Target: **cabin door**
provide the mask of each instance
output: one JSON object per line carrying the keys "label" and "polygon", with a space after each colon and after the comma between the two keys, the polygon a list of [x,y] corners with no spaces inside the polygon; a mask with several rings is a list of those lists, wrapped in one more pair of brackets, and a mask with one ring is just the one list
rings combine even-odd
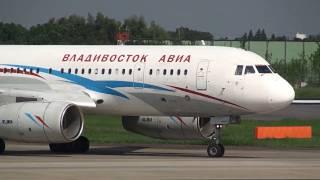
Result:
{"label": "cabin door", "polygon": [[144,86],[144,68],[145,64],[143,63],[137,63],[134,68],[133,77],[133,86],[136,88],[143,88]]}
{"label": "cabin door", "polygon": [[198,90],[206,90],[207,88],[207,77],[209,62],[207,61],[201,61],[198,65],[196,75],[196,86]]}

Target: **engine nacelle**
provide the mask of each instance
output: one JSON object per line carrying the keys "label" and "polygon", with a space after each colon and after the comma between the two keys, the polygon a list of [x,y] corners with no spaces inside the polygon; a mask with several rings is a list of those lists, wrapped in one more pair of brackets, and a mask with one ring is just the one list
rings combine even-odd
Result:
{"label": "engine nacelle", "polygon": [[168,139],[179,139],[183,140],[202,139],[206,139],[211,138],[214,132],[214,125],[210,122],[210,118],[192,117],[179,117],[157,116],[143,116],[139,117],[127,116],[122,118],[122,122],[123,126],[126,130],[147,136],[155,138]]}
{"label": "engine nacelle", "polygon": [[84,119],[82,113],[78,107],[72,104],[65,102],[26,102],[22,103],[17,103],[0,106],[0,137],[5,139],[28,142],[58,143],[70,142],[75,140],[82,134],[84,123]]}

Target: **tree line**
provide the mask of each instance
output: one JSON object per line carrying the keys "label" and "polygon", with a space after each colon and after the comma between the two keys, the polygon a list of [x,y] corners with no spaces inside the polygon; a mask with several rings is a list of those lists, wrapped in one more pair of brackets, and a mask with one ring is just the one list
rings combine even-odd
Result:
{"label": "tree line", "polygon": [[153,40],[189,40],[193,41],[198,40],[202,40],[213,41],[213,35],[208,32],[204,32],[190,29],[186,27],[179,27],[174,31],[168,31],[163,28],[154,22],[147,23],[142,16],[133,16],[126,19],[122,22],[116,20],[103,15],[102,13],[98,13],[94,16],[90,14],[86,17],[84,17],[73,15],[56,19],[52,18],[46,23],[33,26],[29,28],[26,28],[18,24],[0,22],[0,44],[90,44],[116,44],[116,34],[119,32],[128,32],[130,39],[137,40],[146,40],[144,39]]}

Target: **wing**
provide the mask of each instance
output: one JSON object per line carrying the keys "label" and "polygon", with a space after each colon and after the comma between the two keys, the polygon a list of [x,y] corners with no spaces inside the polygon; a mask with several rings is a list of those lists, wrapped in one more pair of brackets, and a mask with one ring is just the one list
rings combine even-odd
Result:
{"label": "wing", "polygon": [[20,77],[0,77],[0,105],[17,102],[28,101],[32,100],[45,101],[60,101],[69,102],[81,107],[96,107],[96,104],[92,98],[86,93],[84,88],[69,82],[61,81],[59,82],[55,81],[51,83],[47,81],[41,81],[33,79]]}

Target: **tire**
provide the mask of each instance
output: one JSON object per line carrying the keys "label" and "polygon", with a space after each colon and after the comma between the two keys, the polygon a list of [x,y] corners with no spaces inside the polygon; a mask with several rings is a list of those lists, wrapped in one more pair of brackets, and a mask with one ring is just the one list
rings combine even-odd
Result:
{"label": "tire", "polygon": [[224,146],[222,144],[218,144],[220,147],[222,151],[222,156],[224,156],[225,150]]}
{"label": "tire", "polygon": [[216,157],[222,157],[224,152],[224,149],[222,145],[218,144],[219,145],[213,144],[209,144],[207,150],[208,156],[211,157],[215,158]]}
{"label": "tire", "polygon": [[86,137],[82,136],[81,135],[78,139],[72,142],[68,143],[61,143],[49,144],[50,151],[54,153],[68,153],[66,154],[73,153],[86,153],[89,149],[90,144],[88,139]]}
{"label": "tire", "polygon": [[74,151],[76,153],[85,153],[89,151],[89,147],[90,145],[89,141],[86,137],[82,136],[80,136],[77,140],[73,142],[74,144],[73,143],[74,147],[73,145]]}
{"label": "tire", "polygon": [[3,154],[5,151],[5,141],[2,139],[0,139],[0,154]]}

